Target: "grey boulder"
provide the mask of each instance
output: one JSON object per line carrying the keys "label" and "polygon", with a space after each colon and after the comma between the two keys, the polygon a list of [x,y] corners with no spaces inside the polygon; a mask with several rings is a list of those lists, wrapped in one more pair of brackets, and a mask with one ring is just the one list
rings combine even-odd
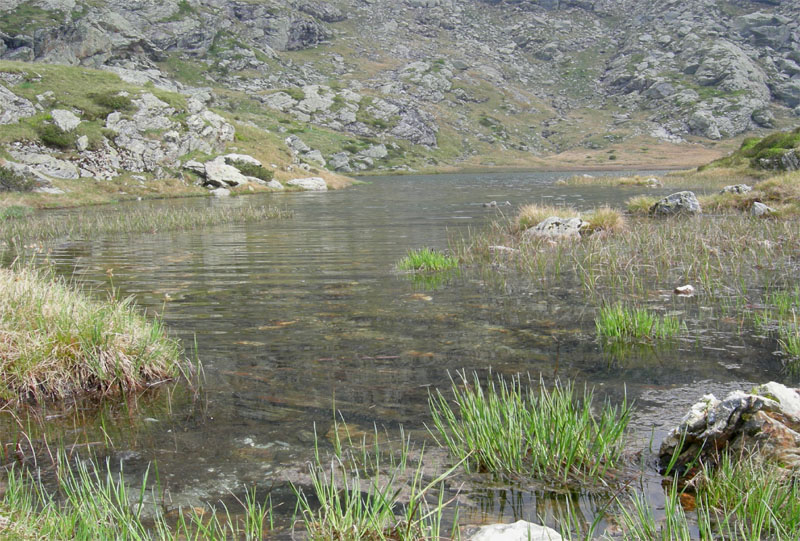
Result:
{"label": "grey boulder", "polygon": [[679,214],[698,214],[702,212],[701,206],[695,194],[690,191],[682,191],[667,196],[654,204],[649,210],[650,214],[665,216]]}

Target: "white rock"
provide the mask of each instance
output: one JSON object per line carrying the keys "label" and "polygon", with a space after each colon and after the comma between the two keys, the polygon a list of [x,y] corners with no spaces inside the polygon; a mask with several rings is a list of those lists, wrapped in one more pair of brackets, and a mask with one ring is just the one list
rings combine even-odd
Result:
{"label": "white rock", "polygon": [[84,135],[77,138],[76,145],[78,151],[81,152],[85,151],[88,147],[89,145],[89,141],[88,136]]}
{"label": "white rock", "polygon": [[564,218],[552,216],[547,218],[532,228],[528,229],[524,234],[526,238],[539,237],[543,237],[552,239],[561,238],[575,239],[580,238],[581,231],[590,224],[578,218]]}
{"label": "white rock", "polygon": [[305,190],[312,191],[327,191],[327,186],[323,178],[317,177],[309,177],[307,178],[303,178],[293,179],[287,182],[287,185],[295,187],[299,187]]}
{"label": "white rock", "polygon": [[759,217],[772,214],[777,211],[773,208],[768,206],[760,202],[753,202],[750,213],[754,216]]}
{"label": "white rock", "polygon": [[560,534],[551,528],[522,520],[509,524],[498,524],[481,527],[473,536],[469,538],[469,541],[562,541],[563,539]]}
{"label": "white rock", "polygon": [[301,158],[307,162],[313,162],[323,167],[327,164],[321,152],[317,149],[304,153]]}
{"label": "white rock", "polygon": [[273,179],[266,183],[266,186],[274,190],[283,190],[286,188],[280,182],[274,179]]}
{"label": "white rock", "polygon": [[5,124],[12,124],[17,122],[22,118],[30,117],[37,113],[33,105],[29,100],[18,96],[0,84],[0,125]]}
{"label": "white rock", "polygon": [[674,294],[681,296],[692,296],[695,292],[695,288],[691,285],[688,284],[683,286],[679,286],[674,289]]}
{"label": "white rock", "polygon": [[205,165],[195,160],[188,160],[183,166],[183,168],[194,172],[201,175],[205,175]]}
{"label": "white rock", "polygon": [[210,192],[213,196],[218,197],[226,197],[230,196],[230,190],[222,187],[211,190]]}
{"label": "white rock", "polygon": [[71,132],[81,123],[81,119],[76,115],[70,111],[61,109],[56,109],[51,111],[51,116],[55,125],[64,132]]}
{"label": "white rock", "polygon": [[207,183],[215,187],[236,186],[247,182],[246,177],[236,168],[225,163],[224,157],[219,157],[204,164],[204,171]]}
{"label": "white rock", "polygon": [[262,166],[261,162],[255,158],[251,156],[243,154],[230,153],[223,156],[223,158],[228,160],[244,162],[253,165],[258,166]]}

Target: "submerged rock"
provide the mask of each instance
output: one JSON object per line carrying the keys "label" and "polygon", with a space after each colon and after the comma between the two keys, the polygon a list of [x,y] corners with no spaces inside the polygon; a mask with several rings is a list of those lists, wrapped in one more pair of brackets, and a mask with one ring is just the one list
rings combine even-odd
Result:
{"label": "submerged rock", "polygon": [[573,239],[580,238],[581,232],[590,224],[579,218],[565,218],[554,216],[547,218],[532,228],[528,229],[524,234],[525,238]]}
{"label": "submerged rock", "polygon": [[686,477],[688,465],[699,459],[712,463],[720,451],[725,450],[743,454],[756,453],[762,457],[773,460],[786,467],[800,467],[800,389],[794,389],[775,382],[770,382],[755,388],[749,393],[734,391],[721,401],[712,394],[706,395],[692,407],[680,423],[664,440],[659,450],[659,461],[662,472],[676,455],[675,470],[680,477]]}
{"label": "submerged rock", "polygon": [[649,210],[650,214],[657,215],[671,215],[687,213],[688,214],[698,214],[702,212],[701,206],[695,194],[690,191],[682,191],[670,195],[656,202]]}
{"label": "submerged rock", "polygon": [[522,520],[509,524],[498,524],[483,526],[476,533],[469,537],[469,541],[561,541],[563,538],[558,532],[548,527],[529,522]]}

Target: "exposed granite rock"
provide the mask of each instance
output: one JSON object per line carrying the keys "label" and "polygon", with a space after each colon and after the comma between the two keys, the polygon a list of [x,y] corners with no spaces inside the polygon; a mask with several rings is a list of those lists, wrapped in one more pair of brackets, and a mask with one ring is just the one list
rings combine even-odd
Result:
{"label": "exposed granite rock", "polygon": [[19,97],[4,86],[0,85],[0,125],[5,124],[12,124],[17,122],[21,119],[36,115],[36,110],[31,102],[24,98]]}
{"label": "exposed granite rock", "polygon": [[723,194],[727,193],[738,194],[744,194],[752,191],[752,187],[748,185],[744,184],[739,184],[735,185],[729,185],[725,187],[719,192]]}
{"label": "exposed granite rock", "polygon": [[661,445],[659,454],[662,470],[676,455],[675,466],[678,476],[691,475],[686,466],[699,458],[713,463],[716,454],[723,450],[739,453],[756,453],[789,468],[800,467],[800,391],[775,382],[771,382],[757,387],[750,392],[734,391],[722,400],[717,399],[713,394],[705,395],[698,403],[694,404],[680,423],[665,439]]}
{"label": "exposed granite rock", "polygon": [[80,125],[81,119],[76,115],[70,111],[59,109],[51,110],[51,116],[54,124],[60,129],[65,132],[71,132]]}
{"label": "exposed granite rock", "polygon": [[565,218],[553,216],[547,218],[535,226],[529,229],[524,232],[524,238],[529,239],[536,238],[561,239],[576,239],[580,238],[582,231],[590,224],[579,218]]}
{"label": "exposed granite rock", "polygon": [[751,214],[756,217],[761,217],[773,214],[777,212],[775,209],[757,201],[752,204],[750,211]]}
{"label": "exposed granite rock", "polygon": [[327,191],[327,186],[323,178],[317,177],[310,177],[308,178],[301,178],[293,179],[287,182],[289,186],[301,188],[308,191]]}
{"label": "exposed granite rock", "polygon": [[666,216],[680,214],[698,214],[702,212],[701,206],[694,193],[690,191],[682,191],[670,195],[656,202],[649,210],[650,214],[658,216]]}

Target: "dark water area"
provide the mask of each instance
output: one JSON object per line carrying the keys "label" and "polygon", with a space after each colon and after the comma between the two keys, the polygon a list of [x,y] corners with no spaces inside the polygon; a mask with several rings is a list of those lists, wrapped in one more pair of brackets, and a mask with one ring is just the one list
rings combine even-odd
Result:
{"label": "dark water area", "polygon": [[[394,268],[407,250],[427,246],[446,250],[451,239],[462,237],[504,214],[512,216],[519,205],[540,202],[588,209],[601,204],[620,204],[631,195],[667,193],[662,189],[555,186],[554,181],[568,173],[498,173],[368,178],[367,183],[343,191],[135,203],[152,206],[273,204],[294,211],[293,219],[161,234],[102,237],[56,246],[50,255],[60,273],[71,276],[101,294],[113,285],[124,296],[133,296],[140,307],[163,316],[171,333],[180,339],[204,365],[205,381],[200,397],[191,401],[181,389],[150,399],[137,411],[115,415],[104,429],[115,443],[110,453],[134,484],[149,463],[156,462],[165,500],[172,506],[196,506],[242,494],[246,485],[275,491],[275,501],[287,496],[279,515],[293,511],[287,480],[300,480],[313,453],[315,431],[326,444],[336,408],[351,427],[369,432],[376,425],[393,433],[402,425],[415,441],[432,446],[424,424],[430,422],[427,401],[429,390],[450,388],[449,377],[459,371],[506,374],[528,373],[551,383],[556,377],[595,387],[596,394],[618,402],[625,395],[636,403],[632,452],[642,451],[647,492],[658,493],[658,481],[649,451],[703,393],[720,393],[776,378],[778,364],[763,343],[738,333],[737,325],[719,321],[668,350],[633,356],[624,362],[610,362],[594,337],[595,306],[571,286],[542,289],[520,277],[502,279],[468,268],[435,287],[425,287]],[[468,481],[462,523],[557,516],[559,501],[530,487],[511,488]],[[666,308],[698,317],[706,307],[666,296]],[[86,428],[56,420],[52,429],[68,441]],[[590,522],[596,501],[580,497],[576,504]],[[498,208],[483,207],[487,201],[498,201]],[[432,459],[443,459],[441,452],[431,451]]]}

